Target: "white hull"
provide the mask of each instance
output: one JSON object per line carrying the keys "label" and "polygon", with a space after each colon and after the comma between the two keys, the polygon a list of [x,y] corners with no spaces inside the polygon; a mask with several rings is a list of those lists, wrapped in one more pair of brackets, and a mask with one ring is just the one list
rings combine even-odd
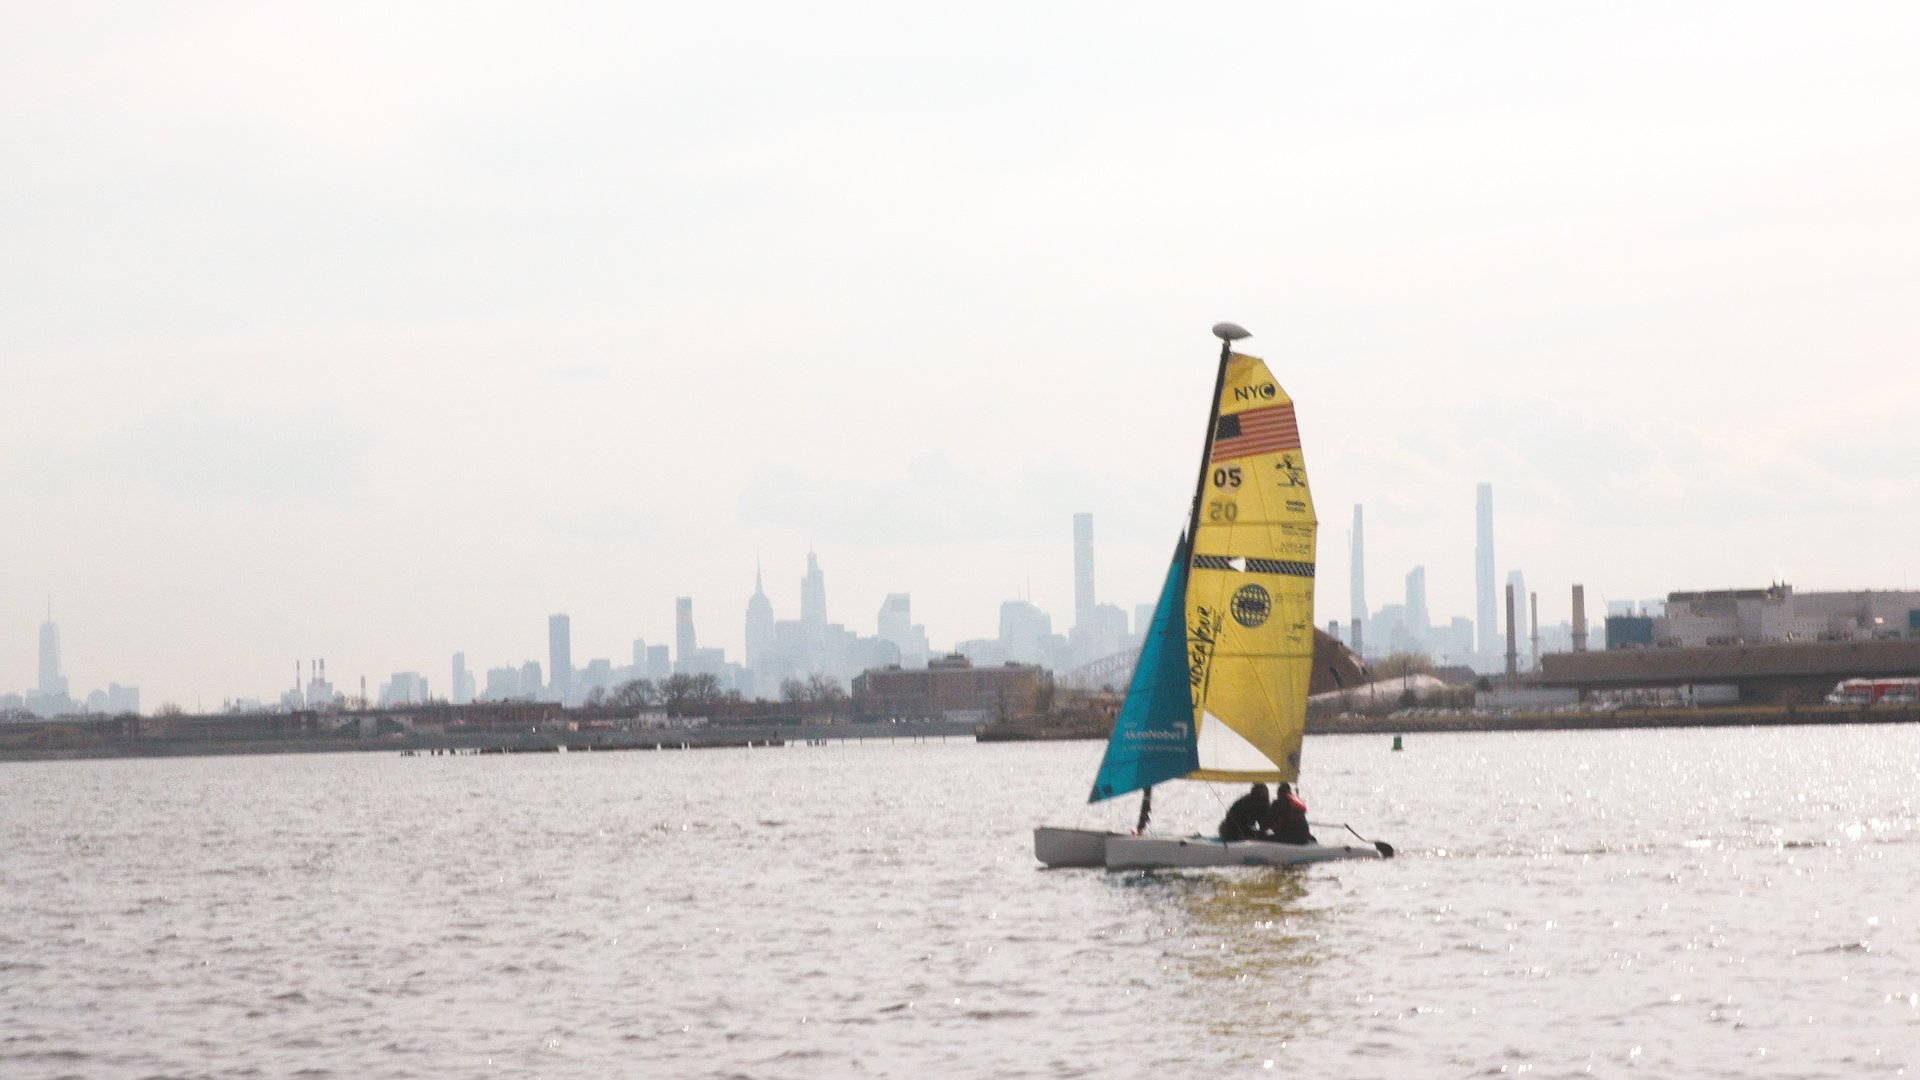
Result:
{"label": "white hull", "polygon": [[1106,865],[1106,840],[1124,835],[1108,831],[1047,827],[1039,827],[1034,830],[1035,855],[1047,867],[1065,868],[1074,867],[1101,867]]}
{"label": "white hull", "polygon": [[1105,845],[1104,861],[1107,868],[1117,870],[1233,866],[1281,866],[1349,859],[1379,859],[1384,857],[1376,847],[1355,845],[1287,844],[1268,841],[1247,841],[1229,842],[1207,837],[1145,837],[1114,834],[1109,836]]}

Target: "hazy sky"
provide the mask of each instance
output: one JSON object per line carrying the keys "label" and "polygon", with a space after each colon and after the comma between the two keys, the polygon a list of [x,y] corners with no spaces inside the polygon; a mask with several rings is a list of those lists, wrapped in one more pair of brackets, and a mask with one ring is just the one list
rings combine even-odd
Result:
{"label": "hazy sky", "polygon": [[546,656],[545,616],[572,613],[576,662],[671,638],[673,596],[694,595],[702,640],[738,655],[756,558],[779,616],[795,617],[808,545],[826,568],[830,616],[868,634],[885,592],[908,591],[936,646],[995,633],[998,603],[1028,590],[1063,630],[1071,617],[1071,512],[1095,513],[1101,599],[1148,603],[1185,514],[1212,380],[1212,321],[1239,320],[1296,400],[1322,521],[1319,622],[1348,616],[1346,530],[1354,501],[1366,503],[1372,603],[1395,601],[1408,568],[1425,563],[1434,616],[1471,615],[1474,483],[1495,484],[1500,569],[1523,568],[1548,622],[1565,618],[1571,581],[1600,601],[1786,579],[1802,589],[1920,586],[1915,344],[1920,344],[1920,5],[1606,3],[1411,5],[831,4],[11,4],[0,10],[0,648],[0,691],[34,682],[36,626],[51,593],[75,690],[135,682],[146,707],[284,690],[296,658],[325,656],[337,683],[417,668],[443,693],[456,648],[477,668]]}

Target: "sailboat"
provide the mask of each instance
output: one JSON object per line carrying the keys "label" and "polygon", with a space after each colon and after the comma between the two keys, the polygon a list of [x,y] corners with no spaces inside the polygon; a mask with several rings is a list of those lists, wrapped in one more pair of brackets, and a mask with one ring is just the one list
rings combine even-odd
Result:
{"label": "sailboat", "polygon": [[1049,867],[1106,867],[1112,869],[1290,864],[1390,856],[1388,844],[1302,843],[1147,835],[1153,785],[1175,779],[1245,784],[1297,782],[1314,648],[1313,581],[1317,524],[1292,401],[1261,359],[1233,352],[1233,343],[1249,335],[1237,325],[1222,322],[1212,329],[1222,344],[1201,466],[1186,530],[1178,542],[1123,704],[1089,795],[1090,804],[1142,791],[1140,820],[1134,833],[1043,826],[1035,830],[1035,856]]}

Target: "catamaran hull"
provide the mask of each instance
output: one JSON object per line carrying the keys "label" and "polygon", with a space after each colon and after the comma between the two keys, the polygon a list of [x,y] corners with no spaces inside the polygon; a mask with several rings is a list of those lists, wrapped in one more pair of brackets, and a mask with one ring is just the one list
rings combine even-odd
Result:
{"label": "catamaran hull", "polygon": [[1282,866],[1350,859],[1381,859],[1384,855],[1374,846],[1309,844],[1298,845],[1264,841],[1229,842],[1207,837],[1142,837],[1113,834],[1105,842],[1104,861],[1107,868],[1115,870],[1239,866]]}
{"label": "catamaran hull", "polygon": [[1100,867],[1106,865],[1106,840],[1124,835],[1108,831],[1047,827],[1039,827],[1034,830],[1035,855],[1040,861],[1049,868]]}

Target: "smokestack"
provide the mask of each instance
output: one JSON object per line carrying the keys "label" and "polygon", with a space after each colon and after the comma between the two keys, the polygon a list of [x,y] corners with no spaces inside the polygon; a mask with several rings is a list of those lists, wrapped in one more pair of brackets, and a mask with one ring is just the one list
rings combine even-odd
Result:
{"label": "smokestack", "polygon": [[299,692],[302,686],[302,668],[301,661],[296,659],[296,676],[293,689],[296,693]]}
{"label": "smokestack", "polygon": [[1352,638],[1351,647],[1357,657],[1364,657],[1363,628],[1363,623],[1360,618],[1356,617],[1351,620]]}
{"label": "smokestack", "polygon": [[1506,642],[1506,674],[1510,677],[1517,675],[1517,645],[1515,623],[1515,590],[1511,583],[1505,586]]}
{"label": "smokestack", "polygon": [[1531,660],[1530,669],[1537,671],[1539,667],[1540,655],[1540,645],[1538,603],[1537,591],[1530,592],[1530,614],[1529,625],[1531,637]]}
{"label": "smokestack", "polygon": [[1574,652],[1583,652],[1587,650],[1587,628],[1584,601],[1584,586],[1575,583],[1572,587],[1572,642]]}

